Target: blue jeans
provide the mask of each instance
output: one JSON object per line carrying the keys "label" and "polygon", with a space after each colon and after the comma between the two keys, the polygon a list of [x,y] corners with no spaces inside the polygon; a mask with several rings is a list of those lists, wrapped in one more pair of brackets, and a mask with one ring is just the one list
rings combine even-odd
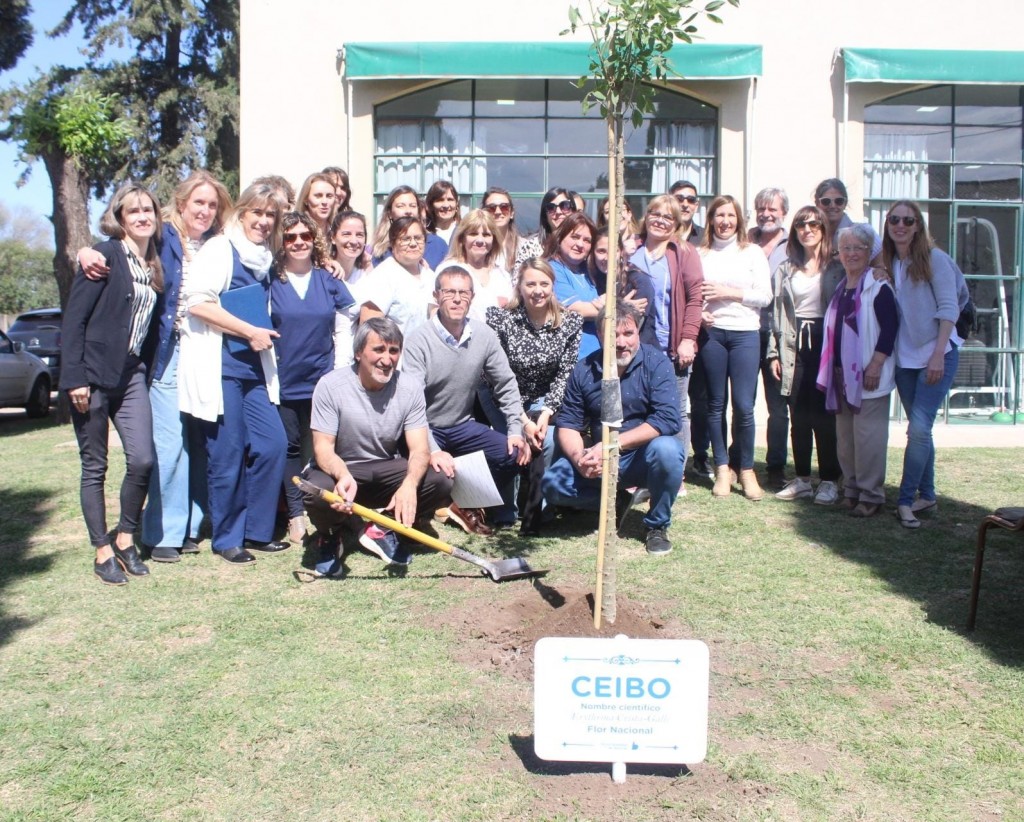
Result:
{"label": "blue jeans", "polygon": [[[450,453],[455,457],[479,451],[483,451],[497,488],[505,500],[510,500],[507,489],[513,486],[514,478],[518,471],[518,448],[513,449],[512,455],[508,451],[508,439],[506,434],[492,429],[474,420],[470,420],[448,428],[432,428],[431,432],[439,448]],[[507,502],[500,506],[495,506],[491,513],[494,524],[510,524],[515,522],[515,511]]]}
{"label": "blue jeans", "polygon": [[731,331],[713,327],[708,330],[708,339],[700,352],[706,377],[708,397],[708,431],[716,466],[727,465],[729,460],[723,424],[726,397],[731,394],[733,410],[733,438],[739,450],[739,469],[753,469],[755,429],[754,408],[760,361],[760,331]]}
{"label": "blue jeans", "polygon": [[951,386],[959,361],[959,350],[954,346],[945,354],[943,376],[937,383],[930,385],[925,383],[926,369],[897,368],[895,375],[896,386],[908,421],[907,445],[904,455],[903,472],[899,490],[898,505],[912,505],[916,493],[924,500],[934,500],[936,496],[934,481],[934,459],[935,453],[932,430],[939,409]]}
{"label": "blue jeans", "polygon": [[[650,510],[644,518],[646,528],[668,528],[671,521],[671,510],[682,480],[686,451],[675,436],[659,436],[639,448],[621,453],[620,458],[618,486],[624,488],[635,486],[647,488],[651,496]],[[559,456],[545,474],[542,485],[547,504],[595,511],[600,511],[600,478],[585,478],[577,472],[566,456]]]}
{"label": "blue jeans", "polygon": [[161,378],[153,381],[149,393],[151,407],[156,461],[150,479],[147,504],[142,516],[142,542],[152,547],[180,547],[186,538],[198,539],[201,520],[207,507],[206,454],[198,423],[194,418],[179,411],[177,382],[178,348],[176,344]]}

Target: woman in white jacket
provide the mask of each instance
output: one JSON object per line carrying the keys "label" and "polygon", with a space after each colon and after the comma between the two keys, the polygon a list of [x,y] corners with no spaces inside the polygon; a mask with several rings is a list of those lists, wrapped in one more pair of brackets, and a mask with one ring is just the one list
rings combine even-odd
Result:
{"label": "woman in white jacket", "polygon": [[275,405],[278,401],[277,374],[272,342],[278,333],[270,329],[269,300],[270,275],[279,218],[286,206],[272,186],[254,183],[242,193],[222,235],[209,240],[194,257],[184,297],[190,315],[182,327],[179,380],[179,408],[201,421],[208,457],[209,511],[213,526],[213,551],[231,565],[242,566],[256,561],[250,550],[274,552],[286,549],[289,543],[273,541],[278,495],[285,462],[286,436]]}

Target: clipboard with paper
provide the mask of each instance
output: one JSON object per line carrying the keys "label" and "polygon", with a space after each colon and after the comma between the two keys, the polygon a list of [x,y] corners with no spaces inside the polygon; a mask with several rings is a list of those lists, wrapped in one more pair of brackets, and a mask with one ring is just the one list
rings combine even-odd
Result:
{"label": "clipboard with paper", "polygon": [[[272,325],[269,310],[267,289],[260,283],[222,292],[220,296],[220,305],[232,315],[258,328],[271,329]],[[250,350],[248,342],[240,337],[225,333],[224,337],[229,353],[238,353]]]}
{"label": "clipboard with paper", "polygon": [[452,499],[460,507],[465,509],[490,507],[502,504],[502,500],[494,481],[483,451],[478,451],[454,458],[455,468],[455,476],[452,491]]}

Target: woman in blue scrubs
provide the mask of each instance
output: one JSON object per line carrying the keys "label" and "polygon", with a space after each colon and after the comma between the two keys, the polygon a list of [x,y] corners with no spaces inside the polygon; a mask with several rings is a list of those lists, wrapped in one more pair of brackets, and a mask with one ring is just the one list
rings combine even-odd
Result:
{"label": "woman in blue scrubs", "polygon": [[303,495],[290,480],[302,470],[304,459],[311,457],[310,418],[313,391],[319,379],[344,359],[336,344],[340,335],[343,342],[350,319],[345,311],[354,301],[343,281],[334,278],[324,266],[328,258],[327,249],[318,237],[314,220],[303,214],[288,212],[282,219],[282,247],[276,256],[275,275],[271,283],[271,320],[275,331],[280,335],[275,341],[280,388],[278,411],[288,441],[283,483],[288,510],[288,535],[291,542],[300,543],[306,534]]}

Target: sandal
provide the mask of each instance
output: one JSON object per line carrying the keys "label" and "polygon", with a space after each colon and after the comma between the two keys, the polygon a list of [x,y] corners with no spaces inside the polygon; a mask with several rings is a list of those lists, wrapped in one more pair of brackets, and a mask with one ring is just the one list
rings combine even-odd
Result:
{"label": "sandal", "polygon": [[909,529],[916,529],[920,527],[921,523],[914,515],[910,505],[897,505],[896,516],[902,527]]}

